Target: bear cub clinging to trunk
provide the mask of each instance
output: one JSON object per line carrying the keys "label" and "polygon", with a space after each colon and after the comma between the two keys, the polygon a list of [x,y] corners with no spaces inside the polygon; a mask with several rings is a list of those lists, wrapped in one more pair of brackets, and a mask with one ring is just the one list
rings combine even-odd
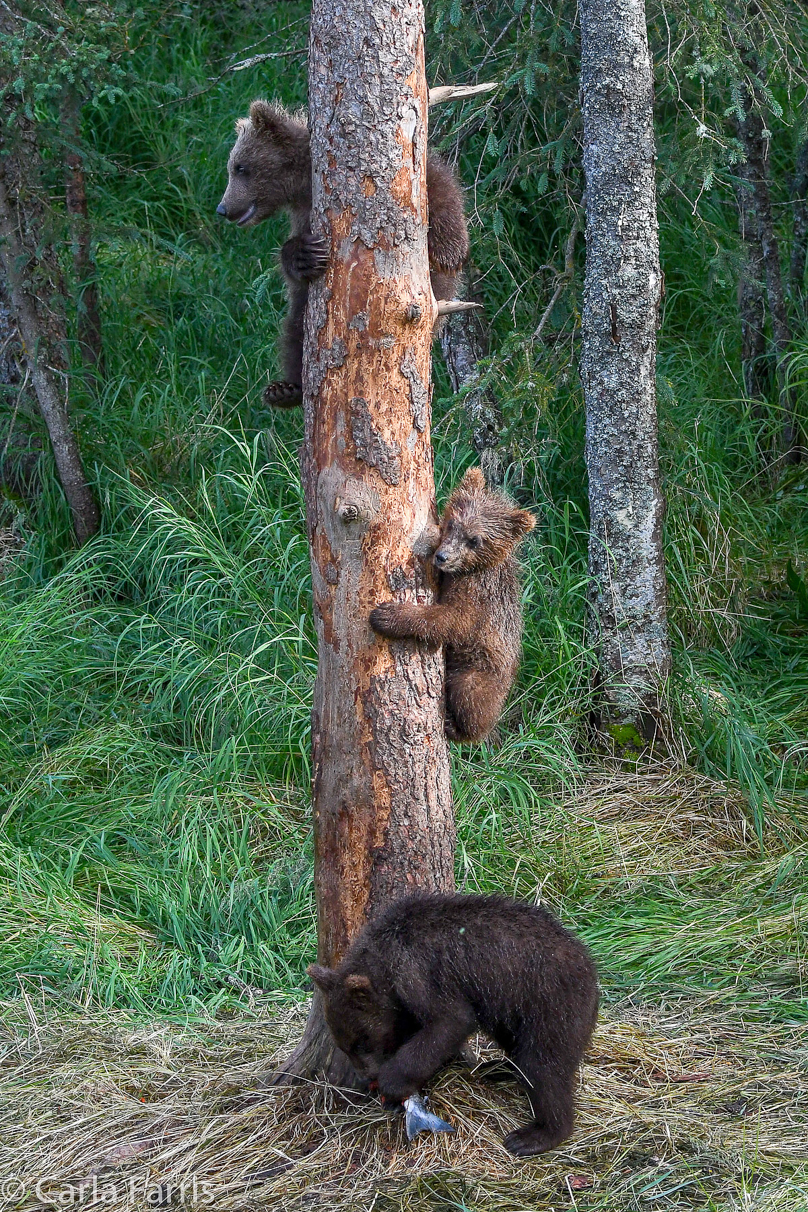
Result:
{"label": "bear cub clinging to trunk", "polygon": [[455,1057],[466,1039],[479,1028],[491,1035],[510,1057],[527,1088],[534,1122],[507,1135],[504,1144],[514,1155],[527,1156],[553,1149],[573,1131],[575,1076],[596,1022],[598,999],[596,971],[586,947],[543,908],[495,896],[416,894],[395,903],[362,930],[336,970],[312,964],[307,971],[322,993],[326,1020],[335,1041],[362,1077],[377,1082],[383,1097],[397,1103],[417,1092],[441,1066]]}
{"label": "bear cub clinging to trunk", "polygon": [[514,548],[536,522],[528,511],[514,507],[503,495],[487,490],[481,469],[472,467],[448,500],[441,519],[439,544],[432,558],[439,575],[438,602],[433,605],[387,602],[372,609],[369,622],[376,632],[389,638],[411,638],[445,649],[445,732],[448,738],[460,742],[478,741],[488,735],[498,720],[518,670],[522,628],[519,570]]}
{"label": "bear cub clinging to trunk", "polygon": [[[284,209],[290,212],[292,235],[281,248],[281,267],[288,287],[289,307],[283,328],[282,359],[286,381],[272,383],[264,390],[264,402],[275,407],[292,407],[301,404],[303,324],[309,284],[321,276],[327,267],[328,245],[311,231],[312,171],[309,133],[304,115],[294,116],[278,105],[257,99],[250,106],[249,118],[236,122],[237,138],[228,161],[228,187],[216,211],[241,227],[254,225]],[[428,249],[433,293],[438,300],[454,299],[457,277],[470,250],[461,189],[450,167],[437,156],[427,155]]]}

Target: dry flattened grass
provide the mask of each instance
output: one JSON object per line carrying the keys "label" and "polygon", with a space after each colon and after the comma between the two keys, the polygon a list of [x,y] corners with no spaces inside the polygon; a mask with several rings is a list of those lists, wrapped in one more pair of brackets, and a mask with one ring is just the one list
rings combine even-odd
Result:
{"label": "dry flattened grass", "polygon": [[[582,1073],[576,1134],[563,1148],[538,1159],[517,1162],[502,1148],[502,1137],[527,1119],[527,1101],[516,1084],[493,1085],[458,1065],[441,1074],[430,1091],[434,1110],[456,1126],[458,1134],[406,1141],[402,1120],[384,1113],[375,1100],[348,1104],[335,1091],[315,1082],[286,1089],[259,1090],[260,1077],[289,1049],[303,1028],[305,1007],[281,1008],[256,1000],[256,1015],[184,1030],[168,1024],[136,1025],[120,1012],[62,1014],[36,996],[28,982],[24,1004],[7,1007],[5,1035],[0,1036],[0,1166],[8,1208],[41,1207],[39,1195],[54,1201],[85,1186],[84,1206],[91,1206],[94,1179],[97,1199],[121,1208],[144,1208],[173,1191],[173,1204],[191,1203],[195,1177],[198,1205],[224,1209],[311,1208],[414,1212],[489,1209],[493,1212],[694,1208],[803,1212],[808,1205],[808,1034],[802,1024],[773,1023],[708,1001],[667,1002],[667,1009],[627,1001],[605,1008]],[[613,771],[600,775],[544,816],[540,827],[549,834],[558,829],[608,880],[638,881],[699,871],[751,881],[803,845],[787,813],[777,820],[778,837],[762,856],[739,799],[719,784],[684,772],[662,769],[639,776]],[[494,1052],[478,1039],[482,1058]]]}
{"label": "dry flattened grass", "polygon": [[564,1147],[535,1161],[517,1162],[501,1147],[502,1136],[526,1119],[526,1100],[515,1084],[491,1085],[458,1066],[441,1075],[431,1092],[434,1109],[457,1127],[457,1136],[423,1137],[408,1145],[400,1118],[389,1116],[373,1100],[346,1106],[336,1092],[318,1084],[251,1093],[265,1071],[303,1027],[303,1010],[276,1011],[265,1019],[212,1024],[202,1035],[163,1025],[136,1029],[112,1013],[64,1019],[28,1000],[28,1023],[6,1033],[0,1067],[0,1154],[3,1178],[19,1182],[5,1187],[9,1207],[40,1207],[36,1192],[53,1200],[84,1183],[88,1204],[95,1174],[98,1200],[115,1190],[117,1207],[148,1207],[158,1191],[191,1191],[195,1175],[200,1204],[210,1195],[216,1208],[478,1208],[516,1209],[729,1206],[745,1192],[796,1194],[800,1174],[808,1185],[808,1084],[804,1070],[804,1038],[797,1030],[763,1029],[700,1011],[665,1015],[627,1005],[603,1017],[582,1075],[576,1136]]}
{"label": "dry flattened grass", "polygon": [[765,860],[740,790],[689,769],[664,764],[634,773],[611,769],[589,778],[582,790],[559,801],[559,809],[570,817],[566,830],[567,841],[594,876],[647,880],[651,876],[686,875],[712,870],[746,872],[752,862],[759,876],[762,863],[777,863],[784,853],[796,851],[806,832],[799,830],[784,797],[778,809],[767,809],[767,839]]}

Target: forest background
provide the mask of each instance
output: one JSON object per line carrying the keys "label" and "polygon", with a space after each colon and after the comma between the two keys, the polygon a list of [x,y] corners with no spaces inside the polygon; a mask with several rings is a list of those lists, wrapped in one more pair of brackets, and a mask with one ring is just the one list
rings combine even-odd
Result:
{"label": "forest background", "polygon": [[[307,13],[303,3],[66,7],[62,38],[95,65],[75,140],[86,166],[104,345],[102,372],[71,372],[71,416],[103,515],[101,534],[79,550],[25,376],[0,389],[3,494],[0,503],[0,783],[2,787],[0,984],[17,1101],[22,1026],[59,1020],[121,1033],[121,1024],[168,1023],[215,1048],[217,1025],[230,1022],[253,1041],[253,1026],[297,1012],[315,946],[308,791],[309,717],[316,658],[298,459],[302,417],[263,409],[260,387],[277,373],[275,341],[285,302],[274,251],[286,236],[283,218],[240,232],[216,217],[234,125],[256,95],[305,104]],[[743,98],[744,16],[703,3],[648,6],[655,69],[660,237],[665,289],[659,336],[658,387],[674,671],[670,688],[672,762],[609,762],[592,751],[593,660],[585,634],[587,515],[582,396],[577,370],[584,240],[568,242],[583,213],[575,5],[436,2],[427,11],[429,84],[499,80],[495,94],[433,109],[430,142],[455,163],[467,190],[473,281],[492,333],[483,377],[502,418],[497,438],[509,487],[540,519],[525,549],[525,658],[498,745],[455,749],[451,761],[459,833],[457,887],[542,899],[587,939],[599,962],[608,1022],[635,1012],[698,1017],[708,1035],[754,1023],[781,1066],[743,1096],[759,1116],[737,1148],[709,1143],[690,1150],[656,1123],[626,1171],[614,1166],[607,1204],[596,1180],[577,1195],[579,1206],[642,1206],[649,1173],[673,1156],[686,1176],[663,1205],[799,1207],[805,1190],[806,1093],[792,1071],[805,1028],[805,808],[808,707],[808,469],[778,456],[783,413],[776,336],[768,322],[752,399],[743,373],[738,289],[749,264],[736,201],[743,154],[735,124]],[[763,8],[759,98],[790,325],[786,386],[805,427],[808,357],[804,271],[804,212],[808,17],[797,4]],[[439,503],[476,455],[463,398],[453,393],[437,347],[434,436]],[[57,218],[68,149],[49,95],[33,103]],[[789,1086],[794,1136],[766,1127]],[[460,1207],[456,1172],[423,1207]],[[64,226],[65,273],[70,280],[70,231]]]}

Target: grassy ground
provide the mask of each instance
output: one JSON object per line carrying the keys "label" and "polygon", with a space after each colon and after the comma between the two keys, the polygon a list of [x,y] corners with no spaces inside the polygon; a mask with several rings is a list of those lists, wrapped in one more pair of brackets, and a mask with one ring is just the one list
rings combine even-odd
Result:
{"label": "grassy ground", "polygon": [[[14,1186],[16,1208],[38,1207],[36,1183],[50,1200],[81,1188],[113,1191],[120,1207],[143,1207],[169,1190],[191,1192],[221,1208],[494,1209],[638,1209],[643,1208],[802,1209],[808,1196],[808,1087],[805,1074],[804,941],[799,932],[804,893],[794,894],[794,878],[807,852],[786,814],[778,820],[782,837],[763,858],[740,802],[715,782],[661,769],[644,775],[611,774],[588,779],[572,797],[548,798],[519,834],[507,832],[514,870],[496,883],[522,894],[536,893],[577,923],[602,961],[605,1007],[580,1080],[578,1129],[570,1142],[547,1157],[518,1163],[503,1149],[500,1139],[525,1118],[526,1100],[514,1085],[490,1086],[466,1069],[452,1068],[436,1080],[432,1105],[458,1129],[455,1136],[406,1141],[402,1123],[368,1102],[349,1107],[316,1082],[298,1089],[260,1091],[260,1077],[303,1029],[305,1005],[284,1008],[258,989],[243,989],[239,1012],[187,1026],[90,1006],[65,1013],[32,977],[21,981],[22,996],[6,1004],[0,1077],[0,1174]],[[491,1054],[484,1040],[475,1041],[481,1059]]]}
{"label": "grassy ground", "polygon": [[[522,1095],[451,1071],[437,1082],[434,1104],[459,1126],[456,1138],[405,1146],[401,1128],[373,1107],[341,1108],[319,1087],[246,1099],[258,1076],[300,1031],[314,936],[308,790],[309,712],[315,657],[297,455],[301,418],[262,411],[259,386],[276,370],[274,338],[284,301],[273,258],[284,224],[239,233],[215,222],[233,124],[255,94],[304,99],[303,57],[291,56],[207,86],[230,54],[305,46],[305,13],[299,5],[277,4],[258,30],[239,12],[180,20],[140,49],[141,84],[90,122],[97,155],[122,165],[118,175],[96,174],[93,194],[109,373],[100,397],[77,393],[73,412],[104,509],[104,534],[77,554],[69,551],[67,515],[46,466],[42,500],[0,502],[0,1020],[0,1166],[22,1186],[10,1206],[33,1207],[36,1178],[56,1184],[98,1175],[138,1179],[122,1206],[144,1206],[147,1177],[161,1183],[192,1173],[215,1185],[217,1206],[473,1209],[694,1207],[801,1211],[808,1203],[805,1164],[805,818],[808,639],[806,470],[773,474],[760,455],[759,427],[738,389],[732,214],[725,198],[705,195],[697,223],[672,192],[662,198],[662,247],[667,289],[658,381],[675,672],[671,687],[676,764],[637,771],[605,769],[586,749],[592,661],[584,636],[586,529],[581,407],[572,342],[534,351],[527,338],[550,291],[542,273],[569,229],[550,199],[528,231],[524,196],[485,168],[486,129],[464,144],[462,171],[475,185],[473,239],[497,339],[490,368],[540,523],[525,550],[526,654],[500,747],[454,752],[458,886],[542,899],[590,942],[602,972],[604,1015],[583,1076],[579,1133],[552,1158],[515,1164],[499,1139],[526,1114]],[[472,457],[462,408],[438,374],[435,459],[441,499]],[[808,342],[799,336],[793,374],[804,377]],[[552,323],[575,322],[568,299]],[[0,400],[0,434],[12,408]]]}

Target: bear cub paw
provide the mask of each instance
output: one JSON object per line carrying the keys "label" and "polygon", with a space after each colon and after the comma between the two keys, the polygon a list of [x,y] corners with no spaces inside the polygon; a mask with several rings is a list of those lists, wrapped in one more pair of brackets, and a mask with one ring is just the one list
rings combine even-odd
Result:
{"label": "bear cub paw", "polygon": [[400,1070],[394,1059],[382,1065],[379,1072],[378,1080],[379,1090],[384,1102],[390,1105],[398,1105],[411,1095],[417,1092],[418,1084],[407,1078]]}
{"label": "bear cub paw", "polygon": [[528,1157],[552,1150],[565,1138],[566,1134],[554,1132],[534,1124],[514,1131],[506,1136],[503,1143],[512,1154],[519,1157]]}
{"label": "bear cub paw", "polygon": [[302,405],[302,390],[301,385],[286,381],[277,381],[268,384],[262,393],[262,399],[265,406],[277,408],[292,408]]}
{"label": "bear cub paw", "polygon": [[324,274],[328,264],[330,246],[324,238],[310,233],[303,233],[287,241],[281,249],[281,261],[284,272],[290,280],[302,282],[313,282]]}
{"label": "bear cub paw", "polygon": [[389,601],[378,605],[371,610],[369,618],[370,625],[378,634],[392,638],[398,637],[401,633],[401,621],[402,609],[400,603]]}

